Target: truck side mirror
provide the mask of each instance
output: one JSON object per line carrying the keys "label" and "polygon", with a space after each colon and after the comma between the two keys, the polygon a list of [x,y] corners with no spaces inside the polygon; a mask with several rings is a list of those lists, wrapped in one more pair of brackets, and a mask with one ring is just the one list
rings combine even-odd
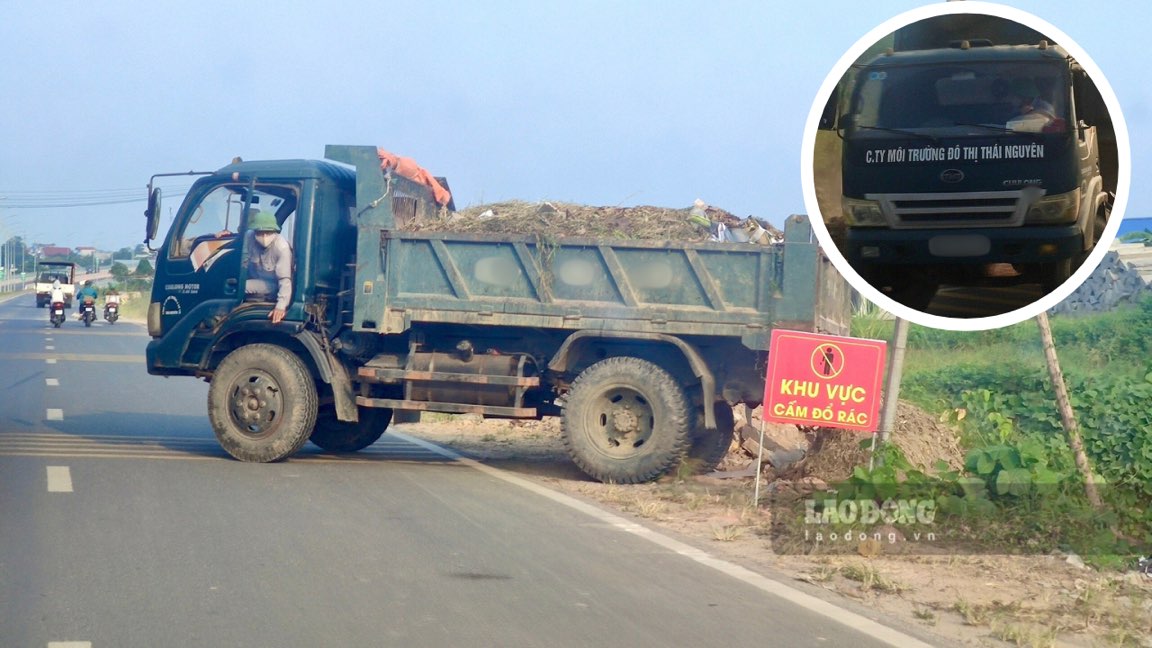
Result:
{"label": "truck side mirror", "polygon": [[146,242],[156,238],[159,221],[159,214],[162,198],[161,188],[157,187],[150,192],[148,199],[147,207],[145,211],[146,221]]}
{"label": "truck side mirror", "polygon": [[829,97],[821,114],[818,126],[818,130],[836,130],[838,127],[838,114],[840,94],[840,87],[836,86]]}

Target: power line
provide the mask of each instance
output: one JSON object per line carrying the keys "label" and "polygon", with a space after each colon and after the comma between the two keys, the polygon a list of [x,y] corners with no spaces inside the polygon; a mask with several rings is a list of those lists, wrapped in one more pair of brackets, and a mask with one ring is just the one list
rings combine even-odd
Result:
{"label": "power line", "polygon": [[0,207],[19,209],[60,208],[64,208],[83,207],[143,202],[148,198],[144,197],[130,198],[112,200],[95,200],[79,201],[57,202],[43,202],[35,203],[29,202],[7,201],[0,202]]}
{"label": "power line", "polygon": [[[138,188],[131,189],[102,189],[66,191],[62,190],[42,191],[12,191],[0,190],[0,208],[17,209],[68,208],[137,203],[147,201],[147,195]],[[168,188],[178,197],[186,193],[190,185]]]}

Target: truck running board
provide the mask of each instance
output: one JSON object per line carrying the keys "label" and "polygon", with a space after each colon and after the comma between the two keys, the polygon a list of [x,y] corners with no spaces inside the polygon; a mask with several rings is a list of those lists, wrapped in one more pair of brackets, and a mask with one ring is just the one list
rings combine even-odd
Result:
{"label": "truck running board", "polygon": [[397,410],[431,411],[460,414],[474,414],[518,418],[535,418],[537,414],[537,408],[508,407],[454,403],[379,398],[356,396],[356,403],[361,406],[372,408],[390,408]]}

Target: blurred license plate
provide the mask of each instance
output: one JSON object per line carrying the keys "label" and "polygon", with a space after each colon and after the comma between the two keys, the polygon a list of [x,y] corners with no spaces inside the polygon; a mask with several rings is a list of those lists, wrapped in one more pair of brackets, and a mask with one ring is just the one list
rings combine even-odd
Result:
{"label": "blurred license plate", "polygon": [[988,254],[991,248],[990,239],[982,235],[941,235],[932,237],[929,241],[929,251],[933,256],[946,257],[963,257],[982,256]]}

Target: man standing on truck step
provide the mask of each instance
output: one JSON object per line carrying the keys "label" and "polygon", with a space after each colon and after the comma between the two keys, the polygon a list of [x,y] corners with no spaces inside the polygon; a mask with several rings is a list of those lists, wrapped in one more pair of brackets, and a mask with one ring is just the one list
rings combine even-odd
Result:
{"label": "man standing on truck step", "polygon": [[280,236],[280,227],[273,214],[252,209],[249,213],[248,230],[244,247],[249,257],[245,293],[247,297],[260,301],[271,301],[275,298],[275,306],[268,315],[274,325],[283,319],[291,296],[292,286],[292,251],[287,241]]}

